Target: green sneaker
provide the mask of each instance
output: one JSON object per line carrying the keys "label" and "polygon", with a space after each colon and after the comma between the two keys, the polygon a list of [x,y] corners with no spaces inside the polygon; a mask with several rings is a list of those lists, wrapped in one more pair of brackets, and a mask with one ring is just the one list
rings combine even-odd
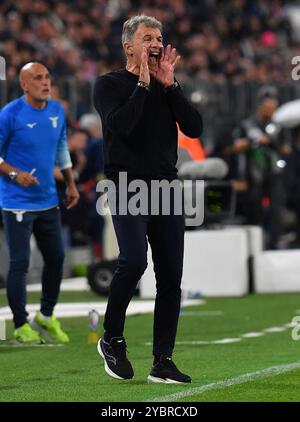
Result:
{"label": "green sneaker", "polygon": [[34,319],[32,323],[33,328],[40,332],[41,337],[45,339],[47,342],[56,343],[67,343],[70,341],[68,336],[61,328],[60,323],[53,314],[49,319],[45,319],[42,317],[40,312],[37,312]]}
{"label": "green sneaker", "polygon": [[43,339],[40,337],[38,332],[33,329],[29,324],[30,323],[25,323],[14,331],[14,336],[18,342],[26,344],[39,343],[44,343]]}

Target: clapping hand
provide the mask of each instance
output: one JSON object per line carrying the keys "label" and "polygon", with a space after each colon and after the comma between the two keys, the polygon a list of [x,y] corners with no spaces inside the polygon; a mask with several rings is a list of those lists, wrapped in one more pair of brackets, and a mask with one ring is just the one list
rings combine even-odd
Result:
{"label": "clapping hand", "polygon": [[172,48],[170,44],[168,44],[164,52],[164,49],[161,50],[161,54],[158,60],[158,66],[156,70],[150,69],[150,74],[159,82],[165,87],[171,86],[174,82],[174,70],[176,66],[180,59],[180,56],[176,52],[176,48]]}

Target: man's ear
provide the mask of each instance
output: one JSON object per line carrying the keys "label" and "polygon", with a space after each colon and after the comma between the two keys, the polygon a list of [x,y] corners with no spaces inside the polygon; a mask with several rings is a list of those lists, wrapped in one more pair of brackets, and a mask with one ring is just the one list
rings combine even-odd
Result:
{"label": "man's ear", "polygon": [[23,91],[26,92],[27,91],[26,87],[26,83],[22,78],[20,81],[20,85]]}
{"label": "man's ear", "polygon": [[133,48],[130,43],[126,42],[125,42],[123,46],[126,54],[126,56],[132,56],[133,54]]}

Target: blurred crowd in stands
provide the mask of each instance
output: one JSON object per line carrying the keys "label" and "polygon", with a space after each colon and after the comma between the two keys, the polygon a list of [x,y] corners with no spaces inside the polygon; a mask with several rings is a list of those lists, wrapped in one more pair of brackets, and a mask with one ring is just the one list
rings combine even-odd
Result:
{"label": "blurred crowd in stands", "polygon": [[[68,117],[69,145],[74,166],[74,171],[81,194],[81,201],[75,209],[63,215],[64,223],[70,227],[72,246],[92,240],[95,257],[101,258],[103,219],[96,214],[96,181],[103,177],[103,160],[101,123],[91,111],[90,91],[96,76],[124,66],[125,60],[121,44],[122,25],[127,18],[140,13],[151,15],[162,21],[164,42],[170,43],[177,48],[182,58],[175,74],[189,97],[203,114],[205,129],[201,141],[207,155],[222,157],[230,166],[228,178],[233,181],[237,194],[237,214],[244,223],[263,225],[267,232],[267,247],[280,248],[280,240],[290,224],[293,228],[295,246],[300,245],[300,132],[297,128],[271,134],[266,130],[273,113],[281,102],[300,97],[300,91],[296,82],[291,80],[292,57],[300,55],[300,2],[279,0],[73,0],[0,0],[0,53],[6,60],[7,82],[17,85],[18,73],[22,65],[31,61],[40,61],[48,67],[53,78],[52,98],[60,100],[64,106]],[[57,183],[62,197],[64,188],[60,173],[56,170]],[[75,77],[76,85],[69,84],[67,90],[61,90],[61,80],[72,81]],[[76,111],[72,104],[75,92],[82,85],[75,98]],[[11,90],[8,99],[17,95],[17,91]],[[291,210],[294,217],[289,218],[287,210]],[[277,87],[264,90],[260,87]]]}
{"label": "blurred crowd in stands", "polygon": [[32,60],[42,61],[50,70],[55,79],[73,75],[82,80],[91,80],[97,75],[113,68],[123,67],[124,58],[120,40],[123,22],[129,17],[142,12],[154,16],[163,22],[164,28],[164,40],[178,48],[182,58],[177,74],[183,81],[187,76],[210,80],[223,81],[227,79],[256,79],[264,83],[275,81],[283,81],[290,77],[290,62],[289,58],[299,53],[297,19],[293,28],[295,12],[291,6],[297,2],[278,0],[92,0],[67,0],[63,1],[49,0],[1,0],[0,5],[0,53],[7,59],[7,79],[15,78],[21,65]]}

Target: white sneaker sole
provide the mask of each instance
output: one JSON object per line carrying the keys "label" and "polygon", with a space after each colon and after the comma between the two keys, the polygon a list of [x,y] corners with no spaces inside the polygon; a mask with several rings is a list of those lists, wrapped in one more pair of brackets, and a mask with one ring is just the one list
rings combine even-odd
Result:
{"label": "white sneaker sole", "polygon": [[165,379],[157,377],[155,377],[150,375],[147,377],[147,381],[150,385],[150,383],[154,383],[171,384],[185,384],[187,383],[181,382],[167,378]]}
{"label": "white sneaker sole", "polygon": [[103,358],[104,362],[104,367],[107,374],[113,378],[121,380],[123,380],[125,379],[115,374],[108,366],[105,358],[101,349],[100,340],[102,339],[99,339],[97,346],[97,350],[101,357]]}

